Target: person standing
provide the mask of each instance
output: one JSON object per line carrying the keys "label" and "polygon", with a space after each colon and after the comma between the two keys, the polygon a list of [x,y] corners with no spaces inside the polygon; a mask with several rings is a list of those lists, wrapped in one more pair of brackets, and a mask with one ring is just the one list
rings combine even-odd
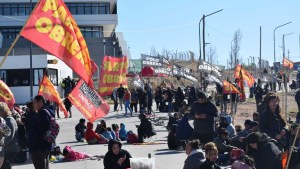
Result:
{"label": "person standing", "polygon": [[121,83],[120,86],[117,90],[119,100],[121,108],[122,111],[123,109],[122,105],[124,104],[124,100],[123,100],[125,92],[125,89]]}
{"label": "person standing", "polygon": [[277,90],[281,90],[282,78],[282,76],[279,72],[277,76],[277,81],[279,89]]}
{"label": "person standing", "polygon": [[114,105],[114,111],[118,111],[118,91],[117,93],[118,88],[116,87],[115,87],[112,94],[113,95],[112,99],[113,97]]}
{"label": "person standing", "polygon": [[10,131],[11,134],[9,136],[5,137],[4,144],[4,160],[1,169],[4,169],[11,168],[11,163],[15,158],[17,155],[19,151],[18,136],[18,128],[17,123],[13,117],[11,112],[7,104],[3,102],[0,102],[0,117],[4,119],[7,126],[9,127]]}
{"label": "person standing", "polygon": [[137,109],[138,99],[138,95],[135,89],[132,89],[131,92],[131,98],[130,107],[133,112],[134,109],[135,113],[137,113]]}
{"label": "person standing", "polygon": [[69,111],[69,118],[73,117],[72,116],[72,112],[71,109],[72,105],[71,101],[67,98],[65,98],[64,103],[65,107],[67,111],[68,113]]}
{"label": "person standing", "polygon": [[158,108],[155,110],[159,110],[159,106],[160,106],[162,99],[163,101],[163,97],[162,94],[163,96],[162,90],[160,86],[159,86],[156,88],[155,95],[156,108]]}
{"label": "person standing", "polygon": [[[232,95],[231,93],[231,114],[236,114],[237,110],[238,95],[237,93],[233,93]],[[239,90],[240,90],[237,84],[238,80],[239,79],[235,79],[235,83],[233,83],[234,86]]]}
{"label": "person standing", "polygon": [[152,109],[153,97],[153,93],[151,87],[150,88],[148,84],[146,87],[145,85],[145,89],[147,96],[146,95],[147,105],[147,114],[151,114],[152,113]]}
{"label": "person standing", "polygon": [[254,92],[255,96],[256,103],[257,113],[259,110],[259,106],[262,102],[263,98],[263,92],[264,94],[262,87],[261,88],[261,83],[258,83],[258,84]]}
{"label": "person standing", "polygon": [[211,141],[213,141],[214,137],[214,131],[215,117],[218,117],[217,110],[216,106],[208,100],[206,95],[205,93],[201,91],[197,93],[197,98],[199,99],[195,102],[193,104],[190,111],[189,118],[194,120],[194,131],[193,138],[195,139],[199,139],[202,144],[205,144]]}
{"label": "person standing", "polygon": [[128,115],[127,114],[127,108],[130,112],[131,116],[133,115],[133,112],[131,108],[130,107],[131,94],[127,88],[125,90],[124,98],[125,112],[124,116]]}
{"label": "person standing", "polygon": [[49,169],[49,156],[51,148],[52,145],[43,138],[46,134],[46,133],[49,129],[51,116],[50,114],[46,108],[46,101],[44,97],[40,95],[38,95],[34,97],[33,104],[34,110],[36,111],[37,115],[35,119],[35,120],[30,121],[32,122],[31,129],[29,130],[28,139],[28,144],[29,150],[31,154],[31,158],[35,169]]}

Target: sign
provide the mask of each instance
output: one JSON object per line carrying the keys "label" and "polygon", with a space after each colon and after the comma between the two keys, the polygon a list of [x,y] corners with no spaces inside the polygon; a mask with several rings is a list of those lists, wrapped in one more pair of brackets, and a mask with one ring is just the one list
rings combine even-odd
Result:
{"label": "sign", "polygon": [[70,12],[62,0],[41,0],[37,5],[31,16],[26,23],[20,34],[22,36],[45,50],[60,59],[64,62],[86,82],[92,87],[93,82],[92,77],[92,72],[91,61],[88,50],[87,45],[81,32]]}
{"label": "sign", "polygon": [[102,96],[109,96],[113,92],[114,88],[120,85],[121,84],[123,84],[123,86],[127,86],[127,79],[126,77],[128,65],[128,60],[126,56],[119,58],[107,56],[104,56],[102,64],[102,68],[100,74],[99,93]]}
{"label": "sign", "polygon": [[132,82],[131,82],[134,87],[144,89],[144,83],[142,79],[141,79],[139,75],[137,75],[133,78]]}
{"label": "sign", "polygon": [[0,81],[0,100],[1,102],[5,102],[11,110],[14,106],[15,102],[14,96],[9,87],[1,80]]}
{"label": "sign", "polygon": [[209,62],[201,61],[203,62],[199,65],[198,69],[201,71],[207,72],[209,74],[214,74],[216,76],[221,77],[222,75],[218,67],[216,67],[208,63]]}
{"label": "sign", "polygon": [[110,108],[108,104],[101,98],[95,90],[91,88],[82,80],[80,80],[72,91],[68,96],[68,98],[77,109],[92,123],[96,120],[104,116],[109,113]]}
{"label": "sign", "polygon": [[217,83],[221,85],[222,85],[222,81],[217,77],[213,75],[208,74],[207,77],[208,75],[208,81],[212,83]]}

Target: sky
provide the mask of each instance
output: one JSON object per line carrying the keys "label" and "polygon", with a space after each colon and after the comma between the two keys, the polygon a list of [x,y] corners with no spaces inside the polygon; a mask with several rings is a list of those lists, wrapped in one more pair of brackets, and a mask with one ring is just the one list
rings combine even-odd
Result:
{"label": "sky", "polygon": [[[276,61],[282,61],[283,51],[281,47],[283,34],[293,33],[285,37],[286,55],[290,50],[290,60],[295,61],[300,61],[299,37],[300,31],[300,16],[299,11],[300,1],[296,0],[289,0],[285,1],[281,0],[224,0],[118,0],[118,21],[117,32],[123,32],[128,45],[130,46],[131,58],[136,59],[140,58],[141,53],[149,54],[153,46],[160,54],[164,48],[172,53],[178,52],[193,51],[197,59],[199,56],[199,22],[202,16],[223,9],[223,11],[207,17],[205,17],[205,22],[206,42],[216,49],[216,56],[215,61],[222,65],[226,66],[231,48],[231,42],[233,38],[234,32],[240,29],[242,36],[239,55],[244,63],[248,64],[248,60],[249,56],[254,56],[256,64],[258,64],[259,50],[260,25],[262,28],[262,59],[268,60],[271,64],[274,61],[273,32],[277,26],[290,22],[292,23],[277,29],[275,39]],[[209,45],[206,48],[208,51]]]}

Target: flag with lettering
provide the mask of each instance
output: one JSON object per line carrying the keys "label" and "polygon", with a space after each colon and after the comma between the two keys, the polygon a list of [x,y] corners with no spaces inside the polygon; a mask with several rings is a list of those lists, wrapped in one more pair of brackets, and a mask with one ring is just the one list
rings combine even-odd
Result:
{"label": "flag with lettering", "polygon": [[240,65],[238,64],[237,63],[235,72],[234,74],[235,78],[240,78],[241,76],[240,74],[242,73],[243,78],[246,82],[249,88],[253,86],[255,82],[255,80],[253,76],[245,69]]}
{"label": "flag with lettering", "polygon": [[236,93],[241,95],[240,91],[232,84],[229,82],[225,80],[223,80],[223,93],[226,94],[235,94]]}
{"label": "flag with lettering", "polygon": [[21,30],[20,35],[42,48],[51,54],[57,57],[64,62],[86,82],[93,88],[91,60],[89,54],[88,48],[84,38],[80,30],[70,12],[63,1],[64,0],[40,0],[25,25]]}
{"label": "flag with lettering", "polygon": [[50,101],[54,102],[59,106],[60,110],[64,112],[65,118],[69,117],[68,116],[68,113],[61,98],[59,94],[55,88],[53,84],[50,80],[47,75],[44,75],[42,82],[40,83],[39,92],[38,90],[38,95],[40,95],[44,96],[44,98]]}
{"label": "flag with lettering", "polygon": [[290,60],[286,58],[283,58],[283,66],[289,68],[289,69],[293,69],[294,65],[294,63]]}
{"label": "flag with lettering", "polygon": [[108,104],[106,102],[102,97],[98,95],[98,92],[91,88],[82,80],[80,80],[72,91],[68,96],[68,98],[77,109],[92,123],[96,120],[104,116],[109,113],[110,108]]}
{"label": "flag with lettering", "polygon": [[15,103],[15,99],[13,94],[8,86],[1,80],[0,81],[0,102],[5,102],[7,104],[9,108],[13,108]]}

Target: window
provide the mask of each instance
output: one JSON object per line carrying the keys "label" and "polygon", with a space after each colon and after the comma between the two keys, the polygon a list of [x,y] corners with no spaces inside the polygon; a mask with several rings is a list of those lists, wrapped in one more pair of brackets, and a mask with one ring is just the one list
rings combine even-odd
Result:
{"label": "window", "polygon": [[33,76],[33,85],[38,86],[42,80],[43,78],[44,73],[44,69],[33,69],[33,73],[34,71]]}
{"label": "window", "polygon": [[4,39],[14,39],[19,33],[21,29],[22,28],[15,27],[9,28],[9,27],[7,28],[0,28],[0,32],[2,33]]}
{"label": "window", "polygon": [[78,15],[83,14],[84,14],[84,4],[77,4],[77,13],[75,14],[80,14]]}
{"label": "window", "polygon": [[26,12],[25,8],[25,4],[20,4],[19,7],[19,15],[26,15],[26,13],[25,10]]}
{"label": "window", "polygon": [[103,37],[103,27],[80,27],[80,29],[82,33],[85,38],[99,38]]}
{"label": "window", "polygon": [[92,14],[92,4],[88,3],[84,5],[85,11],[84,15],[85,14]]}
{"label": "window", "polygon": [[29,86],[30,69],[13,69],[11,70],[6,70],[7,78],[6,76],[7,80],[7,85],[10,86]]}
{"label": "window", "polygon": [[10,5],[3,5],[3,15],[11,15],[10,12]]}
{"label": "window", "polygon": [[57,69],[48,69],[47,73],[48,71],[48,77],[52,83],[56,86],[58,85],[58,74]]}
{"label": "window", "polygon": [[18,15],[18,5],[15,4],[10,6],[11,8],[11,15]]}
{"label": "window", "polygon": [[6,70],[0,70],[0,76],[1,80],[5,82],[6,84]]}
{"label": "window", "polygon": [[101,3],[100,6],[100,14],[110,14],[110,4],[108,3]]}
{"label": "window", "polygon": [[69,5],[69,9],[71,13],[72,14],[76,14],[77,12],[76,8],[77,10],[76,5],[77,4],[67,4]]}

